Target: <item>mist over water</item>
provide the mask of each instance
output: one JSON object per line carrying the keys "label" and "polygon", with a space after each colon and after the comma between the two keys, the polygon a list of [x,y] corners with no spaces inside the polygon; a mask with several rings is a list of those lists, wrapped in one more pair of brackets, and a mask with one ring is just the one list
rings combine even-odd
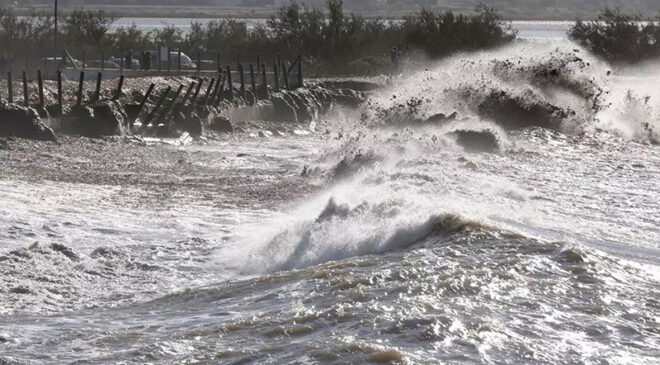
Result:
{"label": "mist over water", "polygon": [[[242,166],[257,171],[286,167],[301,172],[313,191],[283,204],[261,199],[242,208],[165,199],[166,210],[139,188],[92,187],[1,179],[0,228],[2,232],[3,315],[0,319],[0,363],[56,363],[84,360],[92,362],[351,363],[396,361],[404,363],[582,363],[655,364],[660,354],[660,211],[659,92],[653,65],[616,71],[566,40],[525,40],[497,51],[464,54],[397,76],[358,110],[335,109],[318,119],[311,135],[200,146],[227,157],[239,148],[250,151]],[[240,195],[245,186],[234,186],[222,193]]]}

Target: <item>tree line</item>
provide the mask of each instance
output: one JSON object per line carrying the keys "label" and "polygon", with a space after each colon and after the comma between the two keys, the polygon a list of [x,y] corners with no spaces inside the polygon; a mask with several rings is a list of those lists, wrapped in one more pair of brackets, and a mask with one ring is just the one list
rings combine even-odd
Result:
{"label": "tree line", "polygon": [[170,24],[148,32],[135,25],[111,29],[115,17],[102,11],[92,10],[75,10],[61,19],[58,34],[58,49],[54,49],[53,17],[46,15],[37,15],[30,17],[18,17],[6,9],[0,9],[0,47],[6,52],[2,56],[19,64],[24,57],[39,59],[48,56],[60,56],[64,48],[77,57],[85,52],[89,60],[102,54],[119,56],[128,50],[136,51],[157,50],[159,46],[168,46],[172,50],[180,50],[194,57],[198,54],[213,61],[218,52],[228,64],[238,53],[249,59],[259,53],[264,59],[273,58],[278,54],[292,57],[301,53],[308,71],[321,75],[382,72],[393,66],[399,58],[410,52],[423,52],[433,58],[442,57],[457,51],[465,51],[499,46],[515,39],[515,32],[492,8],[480,4],[473,16],[423,10],[401,21],[367,18],[346,12],[342,0],[327,0],[324,8],[314,8],[294,2],[279,8],[276,14],[263,23],[231,18],[215,19],[204,23],[193,21],[186,32]]}

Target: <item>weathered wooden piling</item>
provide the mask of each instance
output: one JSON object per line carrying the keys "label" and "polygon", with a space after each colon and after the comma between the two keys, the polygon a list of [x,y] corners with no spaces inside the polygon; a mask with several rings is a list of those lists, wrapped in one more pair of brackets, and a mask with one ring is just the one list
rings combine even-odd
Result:
{"label": "weathered wooden piling", "polygon": [[10,70],[7,74],[8,92],[8,101],[11,105],[13,102],[13,88],[12,73]]}
{"label": "weathered wooden piling", "polygon": [[199,77],[201,70],[201,51],[198,51],[197,58],[197,74]]}
{"label": "weathered wooden piling", "polygon": [[233,89],[233,85],[231,73],[231,68],[228,64],[226,67],[227,76],[227,80],[228,94],[227,96],[229,100],[234,100]]}
{"label": "weathered wooden piling", "polygon": [[215,78],[211,78],[211,79],[208,86],[203,100],[203,104],[204,106],[208,105],[208,98],[209,98],[213,87],[215,83]]}
{"label": "weathered wooden piling", "polygon": [[120,75],[118,82],[118,84],[115,95],[114,94],[113,100],[117,100],[121,97],[124,80],[124,75]]}
{"label": "weathered wooden piling", "polygon": [[76,105],[81,105],[82,103],[83,97],[84,77],[84,71],[81,71],[80,74],[79,85],[77,95],[77,101]]}
{"label": "weathered wooden piling", "polygon": [[150,86],[141,101],[138,107],[137,113],[136,113],[134,118],[131,123],[131,126],[139,116],[142,111],[152,92],[155,87],[155,83],[151,83]]}
{"label": "weathered wooden piling", "polygon": [[191,100],[191,106],[195,106],[198,97],[204,80],[203,79],[199,79],[199,82],[196,89],[192,99]]}
{"label": "weathered wooden piling", "polygon": [[251,84],[251,90],[253,94],[254,100],[256,103],[257,97],[258,99],[257,94],[256,84],[254,67],[252,63],[250,63],[249,66],[250,70]]}
{"label": "weathered wooden piling", "polygon": [[303,87],[304,87],[303,73],[302,60],[302,56],[300,55],[298,55],[297,63],[298,73],[298,87],[302,88]]}
{"label": "weathered wooden piling", "polygon": [[[277,61],[277,74],[280,75],[282,74],[280,69],[282,62],[281,55],[279,54],[277,54],[276,63]],[[279,79],[278,82],[279,84]]]}
{"label": "weathered wooden piling", "polygon": [[120,50],[120,74],[123,74],[124,68],[124,60],[125,62],[124,51],[122,47]]}
{"label": "weathered wooden piling", "polygon": [[273,65],[274,77],[274,89],[275,91],[279,91],[279,67],[277,63],[274,63]]}
{"label": "weathered wooden piling", "polygon": [[29,106],[29,99],[28,88],[27,77],[27,73],[24,69],[22,72],[23,89],[24,105],[25,107]]}
{"label": "weathered wooden piling", "polygon": [[261,67],[262,79],[263,97],[265,98],[269,98],[268,93],[267,76],[267,72],[265,63],[264,63],[259,67]]}
{"label": "weathered wooden piling", "polygon": [[44,97],[43,86],[43,82],[42,71],[38,69],[37,74],[38,87],[39,99],[39,104],[41,107],[45,107]]}
{"label": "weathered wooden piling", "polygon": [[57,75],[57,100],[59,111],[62,112],[63,108],[63,104],[62,83],[62,72],[58,69],[56,73]]}
{"label": "weathered wooden piling", "polygon": [[216,100],[219,89],[220,83],[223,76],[223,74],[221,73],[219,73],[217,78],[216,81],[215,86],[211,95],[210,99],[209,104],[213,106],[215,105],[215,100]]}
{"label": "weathered wooden piling", "polygon": [[283,85],[283,89],[288,90],[289,88],[289,73],[287,67],[286,62],[283,61],[282,65],[283,79],[284,84]]}
{"label": "weathered wooden piling", "polygon": [[147,117],[143,126],[144,127],[148,126],[152,121],[155,116],[171,90],[171,86],[168,86],[154,108],[151,112]]}
{"label": "weathered wooden piling", "polygon": [[240,86],[240,94],[244,101],[246,98],[246,93],[245,82],[244,69],[242,64],[239,64],[238,66]]}
{"label": "weathered wooden piling", "polygon": [[160,119],[166,124],[168,124],[167,121],[169,115],[173,109],[185,85],[181,84],[180,84],[171,102],[166,109],[164,109],[160,116]]}
{"label": "weathered wooden piling", "polygon": [[221,83],[220,83],[218,88],[217,89],[217,94],[214,101],[213,105],[217,107],[223,99],[223,95],[224,87],[226,83],[227,77],[226,73],[223,72],[222,77]]}
{"label": "weathered wooden piling", "polygon": [[190,83],[186,92],[181,102],[181,105],[185,105],[193,89],[196,84],[194,81]]}
{"label": "weathered wooden piling", "polygon": [[98,72],[97,75],[96,86],[94,99],[98,101],[100,98],[100,93],[102,81],[102,72]]}

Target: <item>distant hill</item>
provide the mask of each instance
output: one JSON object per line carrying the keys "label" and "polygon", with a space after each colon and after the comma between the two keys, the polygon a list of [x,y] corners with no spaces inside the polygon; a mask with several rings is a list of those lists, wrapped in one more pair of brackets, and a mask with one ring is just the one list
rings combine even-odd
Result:
{"label": "distant hill", "polygon": [[[496,8],[508,19],[542,19],[573,20],[577,18],[586,19],[594,18],[599,11],[606,7],[618,7],[627,12],[637,13],[649,18],[660,14],[660,0],[655,0],[344,0],[345,9],[369,16],[400,16],[425,8],[470,13],[478,3],[485,3]],[[82,0],[59,0],[60,6],[64,11],[69,8],[98,8],[116,13],[121,16],[187,16],[214,17],[226,15],[245,16],[269,16],[281,5],[290,3],[290,0]],[[12,6],[17,12],[46,11],[52,8],[54,0],[0,0],[0,6]],[[319,7],[325,5],[325,0],[303,0],[297,2]]]}

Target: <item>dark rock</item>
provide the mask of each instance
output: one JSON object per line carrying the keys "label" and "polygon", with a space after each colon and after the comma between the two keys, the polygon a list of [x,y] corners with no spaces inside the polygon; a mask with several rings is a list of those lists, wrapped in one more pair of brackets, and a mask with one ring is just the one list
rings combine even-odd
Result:
{"label": "dark rock", "polygon": [[269,118],[274,121],[289,122],[298,122],[298,118],[296,110],[291,101],[284,93],[276,93],[271,96],[271,102],[274,108],[274,109]]}
{"label": "dark rock", "polygon": [[7,141],[3,139],[0,139],[0,150],[10,150],[11,148]]}
{"label": "dark rock", "polygon": [[466,150],[474,152],[496,152],[500,150],[500,142],[498,137],[493,131],[487,130],[476,131],[472,130],[456,130],[450,134],[455,135],[457,143],[463,147]]}
{"label": "dark rock", "polygon": [[99,138],[105,136],[120,135],[118,136],[126,135],[125,126],[126,114],[121,104],[115,101],[100,102],[91,106],[75,106],[67,116],[70,121],[70,132],[93,138]]}
{"label": "dark rock", "polygon": [[56,104],[52,104],[52,105],[45,106],[48,113],[51,117],[59,117],[66,114],[70,113],[70,109],[65,106],[61,109],[60,106]]}
{"label": "dark rock", "polygon": [[456,120],[458,113],[456,112],[451,113],[453,114],[448,115],[448,116],[442,113],[440,113],[433,115],[425,120],[424,122],[430,124],[441,125],[447,122]]}
{"label": "dark rock", "polygon": [[229,119],[223,116],[215,116],[211,121],[209,125],[209,129],[219,132],[230,132],[228,133],[234,132],[234,129]]}
{"label": "dark rock", "polygon": [[61,244],[54,243],[50,246],[53,251],[54,251],[62,253],[62,254],[68,258],[73,261],[79,261],[79,257],[74,251],[67,247]]}
{"label": "dark rock", "polygon": [[170,126],[159,124],[156,128],[156,136],[160,138],[178,138],[180,134],[173,128],[168,127]]}
{"label": "dark rock", "polygon": [[44,124],[35,109],[2,102],[0,105],[0,137],[4,137],[13,136],[21,138],[49,141],[56,141],[56,137],[52,129]]}
{"label": "dark rock", "polygon": [[203,134],[204,127],[203,119],[198,116],[193,116],[186,119],[184,127],[185,131],[187,131],[193,139],[199,139]]}
{"label": "dark rock", "polygon": [[138,116],[141,109],[139,104],[131,103],[124,105],[124,109],[128,120],[131,121],[135,120]]}
{"label": "dark rock", "polygon": [[43,106],[39,105],[40,106],[36,106],[35,109],[41,118],[49,118],[50,116],[48,109]]}

